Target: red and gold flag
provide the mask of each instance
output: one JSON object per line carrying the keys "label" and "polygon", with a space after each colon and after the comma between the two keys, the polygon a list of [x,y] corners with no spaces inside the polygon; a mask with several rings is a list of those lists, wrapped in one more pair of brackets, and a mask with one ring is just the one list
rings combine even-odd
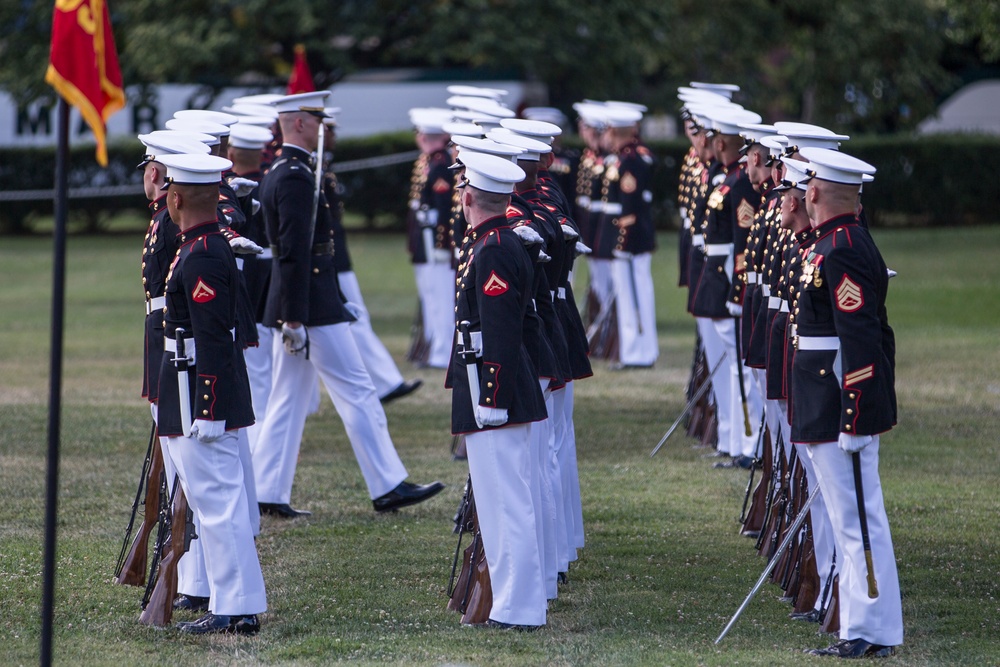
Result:
{"label": "red and gold flag", "polygon": [[316,90],[308,63],[306,57],[305,45],[299,44],[294,48],[295,56],[293,68],[287,87],[287,94],[291,95],[299,93],[312,92]]}
{"label": "red and gold flag", "polygon": [[56,0],[54,14],[49,66],[44,79],[69,103],[76,107],[93,132],[97,142],[96,158],[99,164],[107,167],[106,122],[111,115],[125,106],[125,98],[117,53],[105,0]]}

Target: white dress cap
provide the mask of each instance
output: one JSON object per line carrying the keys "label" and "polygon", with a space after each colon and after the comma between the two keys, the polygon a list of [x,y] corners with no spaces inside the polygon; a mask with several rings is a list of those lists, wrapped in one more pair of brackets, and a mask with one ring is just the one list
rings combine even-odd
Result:
{"label": "white dress cap", "polygon": [[478,112],[500,118],[512,118],[516,116],[515,112],[493,99],[480,97],[460,96],[452,96],[445,101],[449,106],[461,109]]}
{"label": "white dress cap", "polygon": [[256,150],[261,150],[274,139],[271,131],[265,128],[240,122],[232,127],[228,146],[239,149]]}
{"label": "white dress cap", "polygon": [[450,95],[457,96],[478,97],[492,99],[498,102],[506,95],[509,94],[507,90],[466,85],[450,85],[445,89]]}
{"label": "white dress cap", "polygon": [[453,138],[458,136],[477,137],[481,138],[485,133],[482,127],[472,122],[460,122],[453,121],[442,124],[442,130],[446,133],[452,136]]}
{"label": "white dress cap", "polygon": [[863,175],[874,175],[876,168],[872,165],[852,156],[834,150],[819,148],[804,148],[799,151],[802,156],[808,160],[807,167],[815,178],[836,183],[855,185],[860,186],[865,180]]}
{"label": "white dress cap", "polygon": [[331,93],[327,90],[315,91],[283,96],[271,103],[278,113],[299,112],[306,112],[321,117],[325,117],[325,112],[326,102]]}
{"label": "white dress cap", "polygon": [[715,83],[692,81],[689,86],[696,89],[706,90],[722,95],[730,99],[734,93],[740,90],[739,86],[735,84],[721,83]]}
{"label": "white dress cap", "polygon": [[625,101],[613,100],[607,100],[604,105],[611,107],[618,107],[630,109],[640,112],[641,114],[645,114],[648,110],[647,106],[642,104]]}
{"label": "white dress cap", "polygon": [[237,125],[251,125],[268,129],[272,127],[277,120],[276,114],[275,116],[241,116]]}
{"label": "white dress cap", "polygon": [[146,134],[137,135],[145,147],[145,152],[141,161],[137,166],[138,170],[144,168],[147,163],[153,161],[159,161],[159,157],[163,155],[188,153],[193,154],[206,154],[211,151],[206,144],[194,137],[200,136],[187,133],[161,130]]}
{"label": "white dress cap", "polygon": [[549,122],[514,118],[501,120],[500,125],[504,128],[527,137],[535,138],[541,141],[551,144],[555,136],[562,135],[562,130],[559,126]]}
{"label": "white dress cap", "polygon": [[462,157],[462,161],[465,167],[463,187],[466,183],[475,188],[489,192],[504,194],[512,192],[516,184],[524,180],[526,173],[522,168],[508,160],[498,156],[470,151],[465,151]]}
{"label": "white dress cap", "polygon": [[553,150],[550,145],[536,139],[524,136],[501,127],[490,130],[487,134],[487,138],[499,143],[506,144],[520,148],[525,151],[518,156],[518,160],[533,161],[540,161],[540,155],[549,153]]}
{"label": "white dress cap", "polygon": [[270,105],[258,104],[252,104],[238,103],[227,107],[223,107],[223,111],[240,117],[249,116],[266,116],[276,120],[278,115],[274,107]]}
{"label": "white dress cap", "polygon": [[599,103],[587,102],[578,102],[573,104],[573,108],[577,113],[581,121],[588,126],[597,129],[602,129],[606,126],[605,115],[605,105]]}
{"label": "white dress cap", "polygon": [[528,107],[523,109],[521,115],[526,119],[548,122],[561,127],[566,124],[568,120],[564,113],[559,109],[554,107]]}
{"label": "white dress cap", "polygon": [[760,142],[763,146],[767,147],[769,151],[769,156],[772,160],[780,158],[784,154],[788,139],[782,135],[775,135],[762,138]]}
{"label": "white dress cap", "polygon": [[837,150],[841,142],[849,139],[849,135],[842,135],[820,126],[802,123],[781,121],[774,124],[777,132],[789,138],[788,148],[793,152],[809,147]]}
{"label": "white dress cap", "polygon": [[409,115],[411,123],[417,131],[426,134],[444,134],[443,124],[452,121],[452,112],[447,109],[427,107],[410,108]]}
{"label": "white dress cap", "polygon": [[481,121],[495,121],[499,123],[499,118],[488,114],[462,109],[452,110],[452,116],[455,121],[477,123]]}
{"label": "white dress cap", "polygon": [[459,147],[459,160],[462,161],[462,156],[465,151],[469,151],[499,156],[516,163],[518,156],[522,155],[526,150],[509,144],[499,143],[490,139],[459,135],[452,137],[452,142]]}
{"label": "white dress cap", "polygon": [[781,158],[781,162],[785,165],[784,175],[780,183],[773,189],[776,191],[786,191],[792,189],[797,189],[806,192],[808,182],[812,177],[807,173],[808,163],[798,159],[787,156]]}
{"label": "white dress cap", "polygon": [[752,142],[758,143],[764,138],[770,136],[776,136],[778,133],[773,125],[757,123],[745,123],[740,125],[740,134],[746,139]]}
{"label": "white dress cap", "polygon": [[209,145],[217,145],[220,143],[219,138],[230,134],[230,130],[228,126],[223,125],[207,121],[202,121],[184,118],[172,118],[165,123],[165,127],[170,130],[175,130],[189,132],[195,132],[212,136],[214,140]]}
{"label": "white dress cap", "polygon": [[603,118],[604,122],[607,127],[617,128],[633,126],[641,121],[643,113],[637,109],[624,106],[605,105],[603,112]]}
{"label": "white dress cap", "polygon": [[231,114],[217,111],[188,109],[190,110],[180,110],[174,113],[174,117],[181,119],[190,119],[217,123],[228,127],[238,122],[238,117]]}
{"label": "white dress cap", "polygon": [[762,117],[754,112],[743,109],[736,109],[728,107],[714,107],[705,112],[710,122],[711,127],[716,133],[726,135],[740,135],[742,124],[755,124],[761,122]]}
{"label": "white dress cap", "polygon": [[237,97],[232,100],[233,104],[248,104],[271,105],[276,101],[282,99],[285,95],[277,93],[266,93],[264,94],[256,94]]}
{"label": "white dress cap", "polygon": [[232,167],[232,161],[219,156],[194,154],[173,154],[162,156],[160,160],[167,168],[167,181],[162,189],[167,189],[170,184],[187,185],[216,185],[221,182],[223,173]]}

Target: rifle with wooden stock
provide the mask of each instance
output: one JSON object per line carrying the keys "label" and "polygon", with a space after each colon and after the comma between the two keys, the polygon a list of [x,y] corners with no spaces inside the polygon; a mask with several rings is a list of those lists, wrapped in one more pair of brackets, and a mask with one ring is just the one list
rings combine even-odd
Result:
{"label": "rifle with wooden stock", "polygon": [[[129,522],[126,528],[122,546],[115,570],[116,583],[127,585],[142,586],[146,583],[146,572],[148,556],[148,542],[151,533],[158,520],[158,511],[154,511],[159,505],[159,498],[163,468],[162,452],[158,444],[156,435],[157,431],[155,422],[151,431],[150,438]],[[137,514],[139,501],[143,494],[145,488],[145,496],[143,500],[143,519],[138,532],[129,546]]]}
{"label": "rifle with wooden stock", "polygon": [[[155,581],[150,595],[144,604],[139,620],[142,624],[160,627],[169,625],[172,618],[174,600],[177,594],[178,577],[177,572],[178,563],[190,545],[190,541],[195,538],[193,527],[193,516],[183,490],[175,481],[170,522],[169,544],[160,544],[163,548],[170,547],[160,557],[156,570]],[[151,574],[150,584],[154,579]]]}
{"label": "rifle with wooden stock", "polygon": [[[470,476],[460,511],[460,531],[447,592],[449,596],[448,609],[463,614],[461,624],[481,624],[487,622],[492,606],[492,590],[476,512],[474,496]],[[458,568],[458,561],[463,538],[466,533],[473,534],[472,540],[462,553],[462,565],[456,580],[455,572]]]}

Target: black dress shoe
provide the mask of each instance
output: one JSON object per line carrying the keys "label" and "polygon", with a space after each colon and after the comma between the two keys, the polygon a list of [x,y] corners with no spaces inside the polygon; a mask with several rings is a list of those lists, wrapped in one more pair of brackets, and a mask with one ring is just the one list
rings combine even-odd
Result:
{"label": "black dress shoe", "polygon": [[173,609],[178,611],[199,612],[203,612],[208,611],[210,597],[206,597],[180,594],[178,594],[173,603]]}
{"label": "black dress shoe", "polygon": [[809,649],[804,652],[811,655],[836,657],[844,659],[852,659],[886,657],[894,655],[894,647],[873,644],[861,638],[850,640],[842,640],[825,649]]}
{"label": "black dress shoe", "polygon": [[819,623],[821,619],[821,613],[818,609],[814,609],[804,612],[793,612],[788,616],[793,620],[803,621],[813,623]]}
{"label": "black dress shoe", "polygon": [[229,616],[210,613],[195,621],[176,624],[178,629],[182,633],[201,635],[206,634],[230,634],[251,635],[259,633],[260,627],[257,615],[237,615]]}
{"label": "black dress shoe", "polygon": [[419,503],[431,498],[446,487],[438,481],[425,485],[416,485],[405,481],[400,483],[397,487],[388,493],[373,500],[373,505],[376,512],[384,512]]}
{"label": "black dress shoe", "polygon": [[285,518],[293,518],[312,515],[311,511],[296,509],[292,508],[288,503],[258,503],[259,507],[260,513]]}
{"label": "black dress shoe", "polygon": [[422,386],[422,379],[416,379],[409,382],[403,382],[380,399],[383,404],[387,403],[391,401],[405,396],[413,392]]}

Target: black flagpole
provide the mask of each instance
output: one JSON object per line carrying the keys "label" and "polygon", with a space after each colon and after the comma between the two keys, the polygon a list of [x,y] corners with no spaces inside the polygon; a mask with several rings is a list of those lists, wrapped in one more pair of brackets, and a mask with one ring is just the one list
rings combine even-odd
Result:
{"label": "black flagpole", "polygon": [[51,328],[48,437],[42,607],[42,624],[40,650],[40,666],[45,667],[52,665],[52,641],[56,552],[61,399],[63,328],[65,293],[66,226],[68,208],[67,185],[69,106],[60,95],[58,109],[58,148],[56,153],[53,264],[53,287]]}

